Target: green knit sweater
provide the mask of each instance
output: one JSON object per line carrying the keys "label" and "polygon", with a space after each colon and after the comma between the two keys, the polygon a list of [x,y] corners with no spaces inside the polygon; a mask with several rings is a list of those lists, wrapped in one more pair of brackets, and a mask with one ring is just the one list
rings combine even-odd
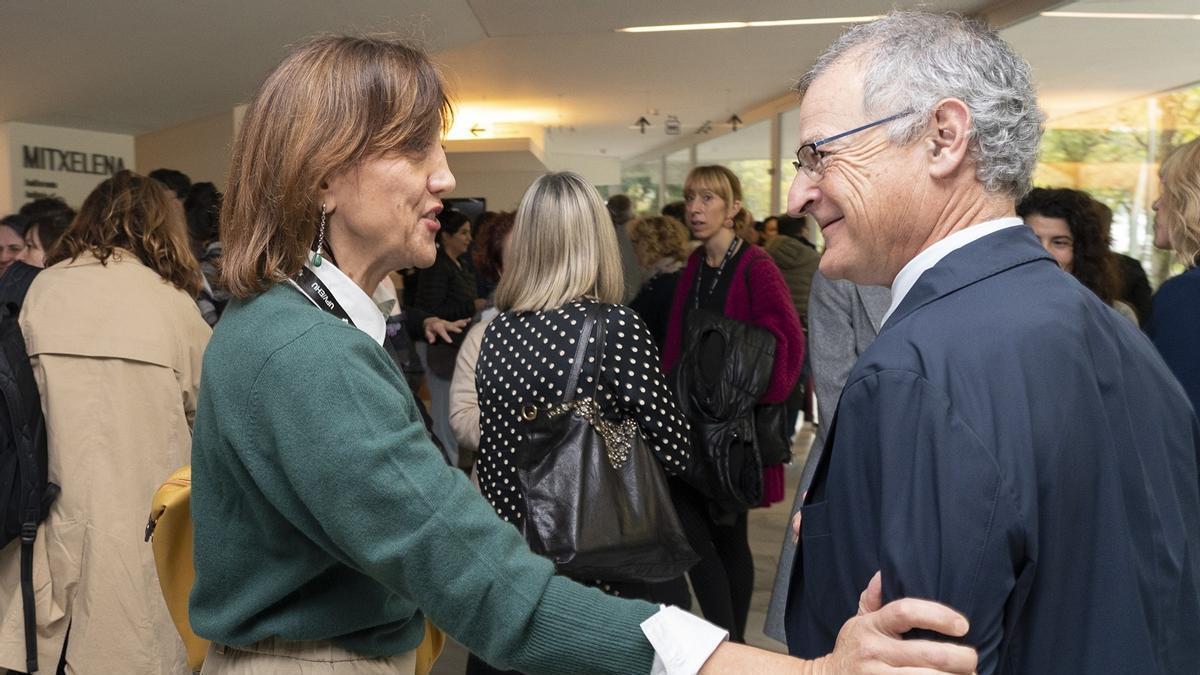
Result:
{"label": "green knit sweater", "polygon": [[618,599],[554,575],[553,565],[531,553],[517,531],[501,520],[458,470],[448,467],[428,438],[413,397],[392,360],[368,335],[320,310],[289,285],[277,285],[251,300],[230,304],[205,353],[192,453],[196,578],[190,600],[190,619],[197,634],[229,646],[246,645],[274,635],[287,640],[327,640],[364,655],[395,655],[415,648],[423,636],[422,614],[493,665],[530,672],[649,673],[654,653],[638,625],[657,610],[645,602]]}

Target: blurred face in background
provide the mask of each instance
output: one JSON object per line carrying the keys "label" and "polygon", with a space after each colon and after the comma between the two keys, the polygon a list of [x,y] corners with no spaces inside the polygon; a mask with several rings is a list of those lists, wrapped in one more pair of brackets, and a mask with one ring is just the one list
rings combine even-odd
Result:
{"label": "blurred face in background", "polygon": [[45,251],[38,234],[38,227],[34,226],[29,228],[26,234],[25,241],[26,246],[25,253],[24,262],[32,266],[40,268],[44,268]]}
{"label": "blurred face in background", "polygon": [[4,225],[0,227],[0,275],[4,274],[13,263],[19,260],[23,260],[26,250],[25,239],[10,226]]}
{"label": "blurred face in background", "polygon": [[1065,219],[1045,216],[1038,213],[1032,213],[1025,217],[1025,221],[1034,232],[1043,246],[1059,264],[1060,268],[1069,273],[1073,270],[1074,239],[1071,233],[1069,225]]}
{"label": "blurred face in background", "polygon": [[455,260],[462,256],[468,249],[472,241],[471,223],[464,223],[457,231],[452,234],[443,233],[442,238],[443,246],[445,251],[448,256]]}
{"label": "blurred face in background", "polygon": [[771,217],[763,222],[762,235],[762,239],[764,244],[771,241],[773,239],[778,235],[778,219],[774,217]]}
{"label": "blurred face in background", "polygon": [[1164,250],[1172,250],[1168,229],[1166,226],[1166,219],[1168,206],[1166,203],[1166,191],[1160,184],[1160,196],[1153,202],[1152,206],[1155,216],[1153,227],[1153,244],[1157,249]]}

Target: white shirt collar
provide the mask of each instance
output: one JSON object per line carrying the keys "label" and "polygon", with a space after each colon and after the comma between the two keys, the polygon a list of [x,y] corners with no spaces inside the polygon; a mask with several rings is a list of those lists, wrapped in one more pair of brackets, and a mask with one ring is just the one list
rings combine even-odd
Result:
{"label": "white shirt collar", "polygon": [[382,346],[386,333],[385,318],[376,302],[369,296],[353,281],[326,258],[319,267],[311,263],[312,255],[306,258],[305,265],[329,290],[350,317],[354,325]]}
{"label": "white shirt collar", "polygon": [[949,254],[983,237],[1003,229],[1023,224],[1021,217],[1011,216],[972,225],[956,232],[936,242],[921,252],[905,265],[897,275],[891,286],[892,292],[891,304],[881,322],[881,326],[886,323],[924,272],[933,267]]}

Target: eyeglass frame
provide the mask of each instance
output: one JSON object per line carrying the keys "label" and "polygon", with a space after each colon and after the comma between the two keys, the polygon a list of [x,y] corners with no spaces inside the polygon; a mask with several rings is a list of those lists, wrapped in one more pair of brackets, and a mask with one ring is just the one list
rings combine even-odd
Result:
{"label": "eyeglass frame", "polygon": [[[817,150],[819,146],[829,143],[912,114],[917,110],[907,110],[822,139],[801,145],[796,152],[796,160],[791,161],[798,174],[803,169],[813,180],[819,180],[824,174],[823,158],[831,153],[828,152],[823,153]],[[815,163],[813,169],[806,168],[800,154],[808,148]]]}

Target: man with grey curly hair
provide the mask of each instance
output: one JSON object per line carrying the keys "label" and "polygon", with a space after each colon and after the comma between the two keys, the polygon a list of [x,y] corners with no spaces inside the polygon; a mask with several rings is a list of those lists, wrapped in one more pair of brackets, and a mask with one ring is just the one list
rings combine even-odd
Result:
{"label": "man with grey curly hair", "polygon": [[892,287],[892,300],[878,337],[849,374],[803,509],[786,619],[789,650],[800,657],[827,653],[841,624],[855,613],[862,584],[881,570],[884,600],[910,595],[935,599],[966,612],[972,626],[964,641],[979,651],[979,673],[1200,673],[1200,427],[1185,395],[1144,335],[1058,268],[1015,212],[1015,203],[1030,187],[1042,126],[1028,64],[989,27],[954,15],[901,11],[850,30],[825,53],[801,82],[800,139],[788,212],[813,215],[828,245],[819,269],[831,278]]}

